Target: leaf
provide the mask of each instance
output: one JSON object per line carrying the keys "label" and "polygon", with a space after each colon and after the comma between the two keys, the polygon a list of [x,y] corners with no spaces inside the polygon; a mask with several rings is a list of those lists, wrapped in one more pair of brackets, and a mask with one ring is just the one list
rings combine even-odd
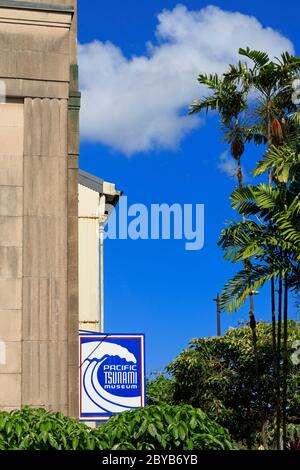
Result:
{"label": "leaf", "polygon": [[267,53],[262,51],[252,50],[248,47],[246,49],[240,48],[239,50],[239,54],[244,56],[250,59],[254,62],[257,67],[263,67],[267,65],[270,61],[269,57]]}
{"label": "leaf", "polygon": [[8,435],[12,432],[12,423],[8,421],[5,426],[5,430]]}
{"label": "leaf", "polygon": [[181,441],[184,441],[186,436],[186,431],[183,425],[180,424],[178,428],[178,435]]}
{"label": "leaf", "polygon": [[193,431],[197,426],[198,422],[197,424],[197,420],[196,416],[192,416],[191,420],[190,421],[190,426]]}
{"label": "leaf", "polygon": [[79,444],[79,440],[78,437],[74,437],[72,440],[72,448],[73,450],[77,450]]}
{"label": "leaf", "polygon": [[18,438],[20,438],[22,433],[22,428],[20,424],[18,422],[15,427],[15,431]]}
{"label": "leaf", "polygon": [[174,426],[173,429],[173,436],[175,440],[178,440],[179,436],[179,430],[177,426]]}
{"label": "leaf", "polygon": [[42,431],[41,434],[43,441],[45,444],[47,443],[49,434],[48,433],[47,431]]}
{"label": "leaf", "polygon": [[164,416],[165,419],[168,425],[172,424],[173,423],[173,419],[169,414],[165,413]]}
{"label": "leaf", "polygon": [[148,426],[148,430],[149,434],[153,437],[156,437],[158,434],[156,428],[153,423],[150,423]]}
{"label": "leaf", "polygon": [[51,446],[53,448],[57,450],[60,450],[60,447],[58,443],[52,434],[49,434],[48,439]]}

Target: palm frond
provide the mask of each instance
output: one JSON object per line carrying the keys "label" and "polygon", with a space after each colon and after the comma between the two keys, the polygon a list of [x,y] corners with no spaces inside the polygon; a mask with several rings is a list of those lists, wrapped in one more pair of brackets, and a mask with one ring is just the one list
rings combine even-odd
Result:
{"label": "palm frond", "polygon": [[253,266],[251,270],[244,269],[239,271],[235,276],[226,283],[222,291],[220,299],[220,305],[222,310],[231,313],[239,310],[249,295],[263,286],[266,282],[275,277],[276,278],[280,274],[281,270],[276,270],[266,265],[260,265],[256,266]]}
{"label": "palm frond", "polygon": [[271,171],[274,176],[278,181],[286,184],[289,180],[291,176],[293,177],[300,168],[300,155],[293,149],[288,145],[284,145],[280,147],[273,146],[263,157],[257,164],[257,166],[253,173],[256,176],[262,175],[268,171]]}
{"label": "palm frond", "polygon": [[242,48],[239,49],[239,54],[246,57],[254,62],[255,65],[260,68],[266,66],[270,61],[269,55],[265,52],[262,51],[252,50],[248,47],[246,49]]}
{"label": "palm frond", "polygon": [[205,110],[207,114],[210,110],[218,110],[219,106],[219,101],[218,97],[214,96],[209,96],[211,97],[207,97],[200,100],[194,100],[190,106],[189,107],[189,115],[191,115],[199,113],[203,110]]}

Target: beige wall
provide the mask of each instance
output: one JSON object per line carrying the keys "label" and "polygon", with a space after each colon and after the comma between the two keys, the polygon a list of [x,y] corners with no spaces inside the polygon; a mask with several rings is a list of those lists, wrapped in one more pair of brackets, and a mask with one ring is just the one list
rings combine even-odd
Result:
{"label": "beige wall", "polygon": [[[69,7],[70,6],[74,8],[75,13],[74,18],[71,25],[71,33],[70,42],[71,40],[70,55],[71,63],[77,63],[77,0],[38,0],[37,4],[38,3],[41,4],[56,5]],[[25,4],[26,2],[33,3],[33,0],[23,0]]]}
{"label": "beige wall", "polygon": [[99,331],[99,218],[98,214],[99,210],[99,202],[100,196],[98,192],[79,184],[79,310],[80,328],[95,331]]}
{"label": "beige wall", "polygon": [[7,364],[0,364],[0,408],[15,407],[25,405],[42,406],[78,417],[78,203],[79,101],[77,74],[76,17],[69,9],[62,12],[47,7],[40,9],[40,3],[77,6],[75,0],[39,1],[32,10],[32,0],[26,9],[26,1],[14,3],[16,8],[7,8],[14,2],[7,2],[6,7],[0,6],[0,80],[4,82],[10,101],[17,98],[19,102],[3,105],[2,120],[4,128],[0,132],[0,340],[5,342]]}
{"label": "beige wall", "polygon": [[22,388],[22,403],[36,407],[41,405],[67,412],[68,401],[67,390],[68,360],[67,282],[67,111],[67,100],[25,98],[25,121],[26,131],[24,145],[24,215],[23,286],[22,369],[23,373]]}
{"label": "beige wall", "polygon": [[21,402],[21,342],[22,320],[22,276],[23,272],[22,263],[23,228],[23,137],[24,120],[22,103],[8,103],[0,105],[0,340],[2,344],[2,362],[0,358],[0,403],[2,408],[9,409],[20,406]]}

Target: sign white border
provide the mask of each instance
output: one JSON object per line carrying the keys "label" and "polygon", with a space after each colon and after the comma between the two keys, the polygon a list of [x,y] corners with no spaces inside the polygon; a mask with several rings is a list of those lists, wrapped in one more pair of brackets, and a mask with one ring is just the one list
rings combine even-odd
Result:
{"label": "sign white border", "polygon": [[141,408],[146,406],[146,386],[145,363],[145,334],[109,334],[86,331],[82,331],[84,332],[79,332],[79,419],[82,421],[93,421],[91,422],[100,421],[106,421],[117,413],[96,414],[96,413],[90,416],[82,412],[82,363],[82,338],[89,339],[89,338],[93,339],[98,338],[103,340],[110,338],[115,339],[122,338],[126,339],[135,338],[139,338],[141,346],[141,362],[140,366],[141,380]]}

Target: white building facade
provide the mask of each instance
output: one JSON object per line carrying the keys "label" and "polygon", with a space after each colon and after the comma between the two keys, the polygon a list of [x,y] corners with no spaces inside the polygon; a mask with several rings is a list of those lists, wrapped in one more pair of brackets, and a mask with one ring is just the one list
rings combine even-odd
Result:
{"label": "white building facade", "polygon": [[103,237],[105,224],[109,216],[109,208],[116,206],[122,193],[116,190],[115,185],[104,181],[80,169],[79,174],[78,190],[79,196],[79,329],[83,330],[99,332],[104,332],[104,242]]}

